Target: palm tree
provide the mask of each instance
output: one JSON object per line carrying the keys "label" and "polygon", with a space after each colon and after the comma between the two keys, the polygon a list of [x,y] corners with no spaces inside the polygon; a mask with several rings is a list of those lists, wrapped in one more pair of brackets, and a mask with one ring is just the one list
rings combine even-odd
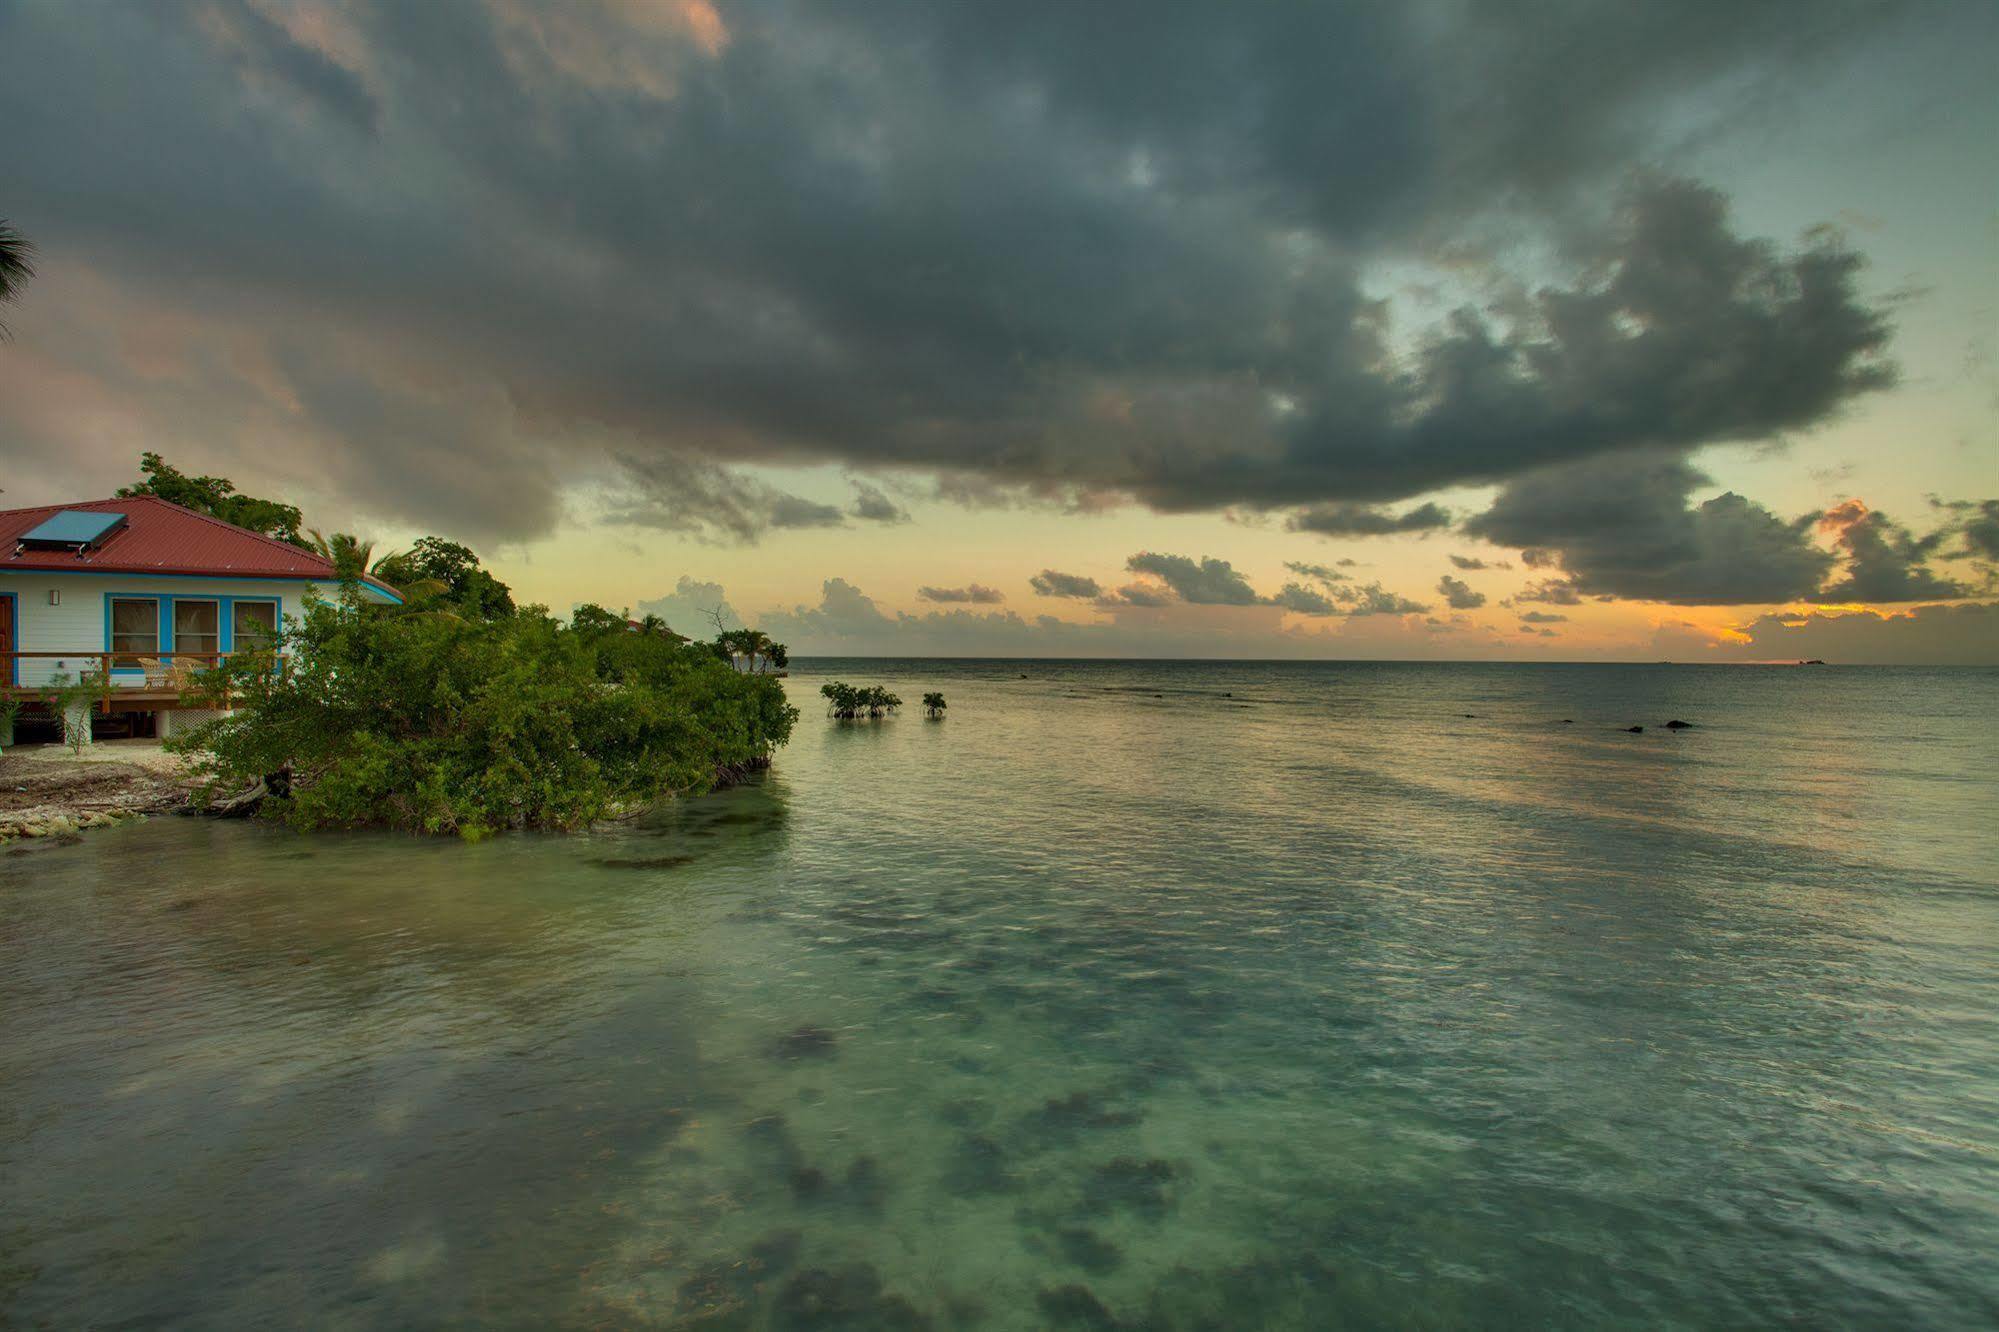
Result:
{"label": "palm tree", "polygon": [[[28,280],[34,276],[35,270],[31,258],[35,251],[34,245],[4,218],[0,218],[0,305],[18,300]],[[10,336],[5,324],[0,324],[0,340]]]}
{"label": "palm tree", "polygon": [[365,541],[353,534],[337,532],[327,535],[315,529],[308,529],[309,546],[313,551],[329,561],[340,571],[351,571],[357,574],[369,571],[375,564],[372,539]]}

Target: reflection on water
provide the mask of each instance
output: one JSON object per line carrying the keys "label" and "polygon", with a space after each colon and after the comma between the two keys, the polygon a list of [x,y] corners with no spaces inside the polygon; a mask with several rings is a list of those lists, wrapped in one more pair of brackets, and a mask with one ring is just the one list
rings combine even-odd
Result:
{"label": "reflection on water", "polygon": [[1999,675],[1978,672],[1052,664],[839,665],[844,677],[949,694],[949,720],[835,724],[817,716],[812,668],[790,682],[809,715],[769,779],[580,839],[505,838],[470,846],[162,819],[0,861],[0,1322],[378,1325],[445,1321],[722,1327],[1199,1327],[1637,1322],[1985,1325],[1999,1312],[1999,1130]]}

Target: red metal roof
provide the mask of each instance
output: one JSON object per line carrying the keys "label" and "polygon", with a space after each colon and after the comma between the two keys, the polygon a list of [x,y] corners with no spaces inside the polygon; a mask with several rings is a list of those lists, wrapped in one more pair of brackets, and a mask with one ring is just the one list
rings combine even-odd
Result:
{"label": "red metal roof", "polygon": [[[115,572],[239,578],[293,578],[332,582],[338,577],[331,562],[311,552],[152,496],[134,496],[0,511],[0,572]],[[64,549],[20,549],[19,538],[56,513],[66,510],[121,513],[127,523],[80,553]],[[365,579],[371,586],[390,591],[374,579]]]}

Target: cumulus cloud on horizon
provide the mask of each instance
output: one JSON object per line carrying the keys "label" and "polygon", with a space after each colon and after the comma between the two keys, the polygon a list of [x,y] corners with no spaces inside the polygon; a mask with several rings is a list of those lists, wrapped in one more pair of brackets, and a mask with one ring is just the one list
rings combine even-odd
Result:
{"label": "cumulus cloud on horizon", "polygon": [[1030,586],[1039,596],[1082,599],[1094,598],[1102,595],[1102,588],[1096,579],[1049,569],[1045,569],[1030,578]]}
{"label": "cumulus cloud on horizon", "polygon": [[997,605],[1006,601],[1003,591],[974,582],[962,588],[920,587],[917,595],[920,600],[943,604]]}

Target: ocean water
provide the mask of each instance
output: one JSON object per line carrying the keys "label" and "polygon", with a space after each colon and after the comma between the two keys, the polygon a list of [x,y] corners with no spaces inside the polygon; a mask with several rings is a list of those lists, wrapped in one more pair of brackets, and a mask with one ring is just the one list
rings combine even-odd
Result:
{"label": "ocean water", "polygon": [[[788,684],[807,715],[768,779],[588,836],[452,844],[163,818],[0,859],[0,1325],[844,1328],[1661,1326],[1988,1327],[1999,1321],[1999,671],[1902,669],[932,662],[803,662]],[[948,719],[834,723],[816,690],[831,676],[949,697]]]}

